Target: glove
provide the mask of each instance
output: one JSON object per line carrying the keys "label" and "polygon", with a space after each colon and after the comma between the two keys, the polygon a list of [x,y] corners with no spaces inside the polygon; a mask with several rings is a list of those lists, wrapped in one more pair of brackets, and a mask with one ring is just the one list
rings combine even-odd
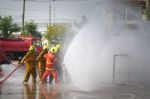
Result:
{"label": "glove", "polygon": [[19,65],[23,65],[23,62],[19,61],[18,65],[19,63]]}

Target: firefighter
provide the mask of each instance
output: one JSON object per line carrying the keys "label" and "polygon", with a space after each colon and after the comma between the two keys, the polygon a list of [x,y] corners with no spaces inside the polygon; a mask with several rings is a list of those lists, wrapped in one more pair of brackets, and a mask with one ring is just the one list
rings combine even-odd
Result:
{"label": "firefighter", "polygon": [[43,83],[47,78],[47,77],[51,75],[57,84],[58,82],[58,73],[55,68],[54,66],[55,66],[56,59],[55,54],[57,51],[55,47],[51,47],[53,48],[50,48],[49,52],[45,55],[46,61],[46,69],[42,77],[42,79],[41,83]]}
{"label": "firefighter", "polygon": [[46,58],[45,60],[44,55],[48,53],[48,45],[44,45],[46,46],[43,46],[43,49],[36,59],[36,60],[38,63],[39,79],[39,81],[41,81],[43,73],[44,73],[46,65]]}
{"label": "firefighter", "polygon": [[56,55],[57,60],[55,66],[56,64],[55,68],[56,67],[57,72],[58,71],[59,78],[58,76],[60,82],[61,80],[62,82],[62,67],[61,62],[62,62],[61,57],[60,53],[61,55],[60,48],[61,48],[60,44],[57,44],[56,47],[57,52]]}
{"label": "firefighter", "polygon": [[21,61],[20,64],[24,64],[25,62],[26,67],[26,71],[24,79],[24,84],[28,84],[27,83],[30,77],[31,74],[32,76],[32,82],[35,83],[36,81],[36,72],[35,59],[36,55],[35,51],[35,47],[32,45],[31,45],[28,52],[26,54]]}
{"label": "firefighter", "polygon": [[[58,73],[58,77],[59,81],[62,80],[62,69],[61,65],[60,52],[60,44],[58,44],[55,46],[57,53],[55,53],[55,54],[57,61],[55,63],[55,69],[56,69]],[[50,75],[49,79],[49,83],[51,83],[53,81],[53,77]]]}

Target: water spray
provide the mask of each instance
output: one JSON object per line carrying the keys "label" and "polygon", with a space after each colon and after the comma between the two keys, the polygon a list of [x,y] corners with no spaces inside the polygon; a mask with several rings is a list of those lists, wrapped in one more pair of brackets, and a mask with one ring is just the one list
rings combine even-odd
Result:
{"label": "water spray", "polygon": [[[115,64],[120,68],[117,68],[124,71],[122,72],[131,72],[130,77],[129,76],[122,76],[118,78],[121,83],[127,83],[128,77],[129,77],[129,82],[133,83],[133,84],[141,82],[150,82],[149,75],[150,75],[149,71],[150,69],[149,65],[150,63],[149,58],[150,60],[149,52],[150,48],[149,46],[150,44],[149,23],[144,23],[139,15],[138,9],[135,9],[134,6],[127,3],[121,2],[127,0],[103,0],[98,2],[98,5],[93,7],[88,7],[92,9],[93,13],[95,12],[87,24],[81,30],[76,36],[68,48],[68,49],[64,58],[64,63],[67,69],[73,83],[76,87],[82,90],[88,91],[89,90],[96,90],[100,89],[102,84],[111,84],[115,79]],[[116,64],[114,62],[117,57],[127,56],[128,55],[132,56],[128,59],[120,61]],[[127,20],[132,20],[130,21],[137,20],[133,25],[129,24],[126,24]],[[117,53],[126,53],[124,54],[115,54]]]}

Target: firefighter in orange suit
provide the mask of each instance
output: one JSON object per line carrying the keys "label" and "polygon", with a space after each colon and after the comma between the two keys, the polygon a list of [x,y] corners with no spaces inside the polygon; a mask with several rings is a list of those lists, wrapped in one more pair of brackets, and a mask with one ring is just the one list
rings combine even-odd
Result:
{"label": "firefighter in orange suit", "polygon": [[49,52],[45,55],[46,61],[46,69],[42,77],[42,82],[41,83],[46,80],[47,77],[49,76],[53,76],[53,78],[57,84],[58,82],[58,73],[54,67],[56,65],[54,65],[56,61],[55,54],[57,51],[55,47],[52,47]]}
{"label": "firefighter in orange suit", "polygon": [[[56,52],[55,55],[55,56],[57,60],[55,63],[55,69],[56,69],[58,73],[58,78],[60,82],[62,79],[62,68],[60,64],[61,64],[60,53],[60,44],[58,44],[55,46],[57,54]],[[49,78],[49,83],[51,83],[53,81],[53,77],[51,75]]]}
{"label": "firefighter in orange suit", "polygon": [[46,58],[45,60],[44,55],[48,53],[48,45],[45,45],[43,48],[42,52],[39,54],[36,60],[38,61],[38,65],[39,77],[39,81],[41,81],[43,73],[44,73],[46,66]]}
{"label": "firefighter in orange suit", "polygon": [[26,54],[21,61],[20,64],[24,64],[25,62],[26,67],[26,71],[24,79],[24,84],[28,84],[27,83],[30,77],[31,74],[32,76],[32,82],[36,82],[36,72],[35,59],[36,56],[35,51],[35,47],[32,45],[31,45],[28,52]]}

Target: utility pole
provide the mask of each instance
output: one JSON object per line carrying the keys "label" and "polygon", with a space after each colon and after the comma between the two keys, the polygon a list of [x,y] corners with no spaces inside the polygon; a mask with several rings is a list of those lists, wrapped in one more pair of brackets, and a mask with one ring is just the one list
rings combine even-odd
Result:
{"label": "utility pole", "polygon": [[149,0],[146,0],[146,9],[150,8],[149,7]]}
{"label": "utility pole", "polygon": [[23,0],[23,4],[22,17],[22,28],[21,33],[25,32],[24,31],[24,25],[25,13],[25,0]]}
{"label": "utility pole", "polygon": [[49,26],[51,26],[51,1],[49,0]]}
{"label": "utility pole", "polygon": [[54,8],[54,12],[53,10],[54,16],[54,25],[55,23],[55,6]]}

